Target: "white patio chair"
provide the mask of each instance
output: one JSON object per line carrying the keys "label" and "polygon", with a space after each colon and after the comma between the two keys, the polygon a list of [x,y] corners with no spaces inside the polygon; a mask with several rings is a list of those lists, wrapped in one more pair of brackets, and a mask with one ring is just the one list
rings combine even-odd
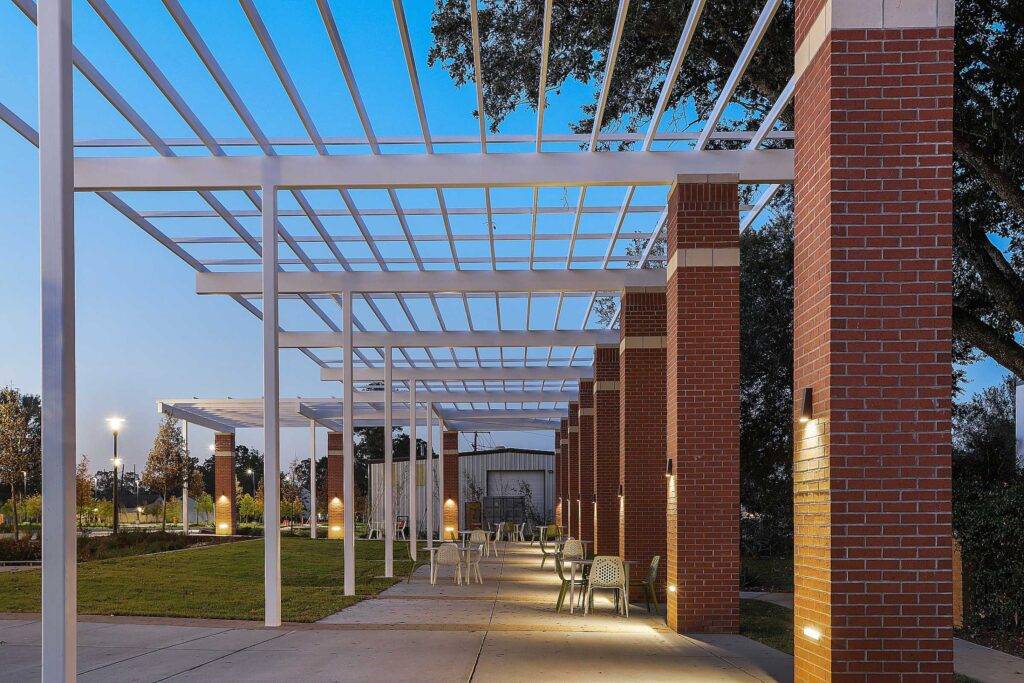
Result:
{"label": "white patio chair", "polygon": [[570,537],[563,546],[562,551],[562,557],[566,559],[579,559],[584,557],[584,548],[582,542],[577,539]]}
{"label": "white patio chair", "polygon": [[516,537],[519,542],[525,542],[525,531],[526,523],[524,522],[516,525],[515,530]]}
{"label": "white patio chair", "polygon": [[395,537],[404,540],[408,540],[407,533],[407,524],[405,519],[401,519],[396,521],[395,533]]}
{"label": "white patio chair", "polygon": [[480,547],[481,555],[489,555],[489,547],[490,545],[488,532],[482,529],[475,529],[470,532],[468,544]]}
{"label": "white patio chair", "polygon": [[462,584],[462,556],[458,547],[453,542],[444,542],[439,547],[435,554],[434,561],[431,568],[431,583],[433,586],[436,582],[437,571],[439,566],[451,566],[455,567],[454,577],[457,584]]}
{"label": "white patio chair", "polygon": [[483,584],[480,564],[488,544],[488,536],[486,532],[478,529],[471,532],[468,542],[468,547],[466,551],[467,575],[467,582],[471,580],[474,574],[478,583]]}
{"label": "white patio chair", "polygon": [[614,556],[595,556],[586,585],[586,594],[584,602],[584,613],[588,614],[592,604],[594,589],[610,589],[616,591],[616,612],[618,612],[618,604],[620,595],[626,616],[628,619],[628,590],[625,571],[621,558]]}

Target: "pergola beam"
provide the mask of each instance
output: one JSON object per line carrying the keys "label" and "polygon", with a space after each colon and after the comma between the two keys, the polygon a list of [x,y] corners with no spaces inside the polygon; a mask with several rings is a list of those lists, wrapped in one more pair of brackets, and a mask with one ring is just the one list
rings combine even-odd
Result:
{"label": "pergola beam", "polygon": [[234,433],[235,427],[229,424],[210,417],[173,404],[172,402],[164,402],[162,401],[157,403],[157,409],[159,413],[171,416],[191,424],[199,426],[221,433]]}
{"label": "pergola beam", "polygon": [[736,174],[742,183],[791,183],[794,177],[793,150],[706,150],[702,151],[602,152],[588,153],[585,162],[575,153],[516,153],[512,164],[503,154],[382,155],[378,156],[182,157],[80,157],[75,159],[75,185],[77,191],[133,190],[173,190],[257,188],[267,172],[280,179],[281,188],[339,188],[529,187],[667,185],[680,174]]}
{"label": "pergola beam", "polygon": [[[357,332],[353,334],[353,345],[357,348],[382,348],[386,346],[431,348],[454,347],[538,347],[561,346],[591,346],[599,344],[618,344],[620,334],[615,330],[598,329],[594,330],[517,331],[379,332]],[[341,348],[342,334],[333,332],[284,331],[279,333],[280,348]]]}
{"label": "pergola beam", "polygon": [[[499,381],[554,381],[587,379],[593,376],[593,367],[527,367],[507,368],[495,367],[447,368],[418,367],[416,368],[395,368],[393,374],[394,381],[484,381],[488,380]],[[383,378],[384,368],[353,368],[353,380],[357,382],[375,381]],[[321,381],[343,381],[343,368],[321,368]]]}
{"label": "pergola beam", "polygon": [[[648,287],[665,286],[665,271],[638,269],[595,270],[508,271],[354,272],[283,272],[279,274],[280,294],[340,294],[345,292],[372,293],[422,293],[541,292],[584,293],[621,291],[625,287]],[[210,294],[256,296],[261,293],[259,273],[216,273],[204,272],[196,275],[196,290],[198,294]]]}

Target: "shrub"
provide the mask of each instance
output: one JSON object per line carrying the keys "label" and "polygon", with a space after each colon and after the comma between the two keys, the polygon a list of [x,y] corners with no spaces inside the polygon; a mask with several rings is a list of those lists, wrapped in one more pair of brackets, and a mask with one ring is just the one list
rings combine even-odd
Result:
{"label": "shrub", "polygon": [[27,538],[23,538],[17,541],[10,539],[0,539],[0,561],[11,562],[40,561],[42,556],[41,551],[41,544],[37,541],[32,541]]}
{"label": "shrub", "polygon": [[1024,507],[1024,476],[1019,473],[1003,481],[984,480],[977,478],[961,478],[956,482],[953,508],[955,532],[962,545],[964,580],[964,613],[966,626],[1019,629],[1024,618],[1024,527],[1020,520],[1020,512]]}

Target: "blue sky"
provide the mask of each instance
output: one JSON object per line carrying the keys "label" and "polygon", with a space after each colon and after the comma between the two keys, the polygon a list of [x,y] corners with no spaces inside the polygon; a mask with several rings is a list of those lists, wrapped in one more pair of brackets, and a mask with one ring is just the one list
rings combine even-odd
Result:
{"label": "blue sky", "polygon": [[[108,463],[110,445],[103,418],[116,413],[127,419],[120,448],[129,468],[142,465],[156,427],[156,399],[261,395],[259,321],[230,300],[195,296],[193,271],[94,195],[79,195],[76,199],[78,447],[95,465]],[[36,149],[0,124],[0,361],[0,382],[38,393],[40,385],[38,196]],[[390,3],[334,3],[335,16],[377,136],[420,134]],[[256,3],[322,136],[361,136],[363,132],[313,3],[263,2]],[[304,129],[237,3],[183,2],[187,12],[269,136],[305,136]],[[120,2],[110,4],[216,137],[249,137],[245,129],[160,2]],[[162,137],[195,136],[85,1],[75,1],[75,43]],[[475,93],[471,87],[457,88],[440,68],[426,68],[431,2],[406,2],[406,12],[432,134],[475,134]],[[36,118],[35,28],[11,2],[0,2],[0,101],[34,126]],[[76,71],[75,138],[138,137],[134,130]],[[318,367],[297,351],[281,352],[281,395],[337,396],[341,386],[320,383]],[[570,83],[548,102],[545,132],[564,133],[600,84]],[[207,208],[194,194],[139,193],[124,197],[139,209]],[[172,236],[229,232],[221,222],[160,221],[159,226]],[[322,321],[290,301],[282,305],[281,323],[289,329],[324,329]],[[282,441],[282,464],[306,455],[306,430],[285,430]],[[502,133],[534,133],[535,112],[523,106],[501,125]],[[494,442],[550,449],[550,434],[492,434]],[[971,390],[997,382],[1004,372],[988,360],[970,368]],[[251,258],[242,245],[211,245],[191,250],[200,258]],[[521,300],[502,300],[501,317],[505,329],[524,327],[525,305]],[[496,327],[494,303],[473,301],[473,320],[481,330]],[[445,191],[448,206],[482,206],[482,190]],[[625,188],[605,188],[588,193],[587,206],[619,204]],[[432,191],[411,190],[398,193],[404,206],[437,206]],[[352,192],[360,209],[389,206],[383,190]],[[532,326],[550,326],[554,315],[554,301],[534,301]],[[494,191],[494,205],[529,204],[529,190]],[[478,235],[486,228],[478,216],[452,220],[456,234]],[[545,190],[541,203],[576,205],[577,190]],[[496,218],[498,231],[529,231],[527,215]],[[579,326],[583,313],[581,301],[564,308],[559,326]],[[572,217],[551,216],[539,221],[539,231],[565,232]],[[655,204],[664,200],[664,187],[639,190],[635,204]],[[341,207],[337,192],[309,192],[317,207]],[[576,255],[603,255],[606,243],[595,239],[578,243]],[[412,217],[409,224],[414,233],[438,232],[437,219]],[[581,231],[607,231],[609,217],[584,215]],[[367,220],[375,234],[400,231],[393,217]],[[657,214],[631,215],[625,229],[651,229]],[[204,458],[210,432],[193,429],[193,453]],[[486,255],[486,242],[459,242],[460,256]],[[357,234],[354,224],[340,217],[327,223],[331,232]],[[564,255],[568,245],[554,240],[539,246],[538,254]],[[295,235],[314,234],[303,218],[284,220]],[[219,193],[231,208],[250,208],[240,193]],[[464,329],[457,306],[441,306],[454,329]],[[422,256],[445,255],[444,243],[422,243]],[[414,302],[414,313],[425,329],[432,329],[429,312]],[[261,432],[243,429],[240,441],[259,447]],[[408,246],[386,242],[386,255],[409,256]],[[347,257],[368,257],[368,249],[346,245]],[[356,309],[369,329],[377,329],[364,307]],[[307,249],[312,258],[329,256],[325,246]],[[281,195],[281,208],[295,208],[294,199]],[[242,222],[258,234],[256,218]],[[284,246],[281,258],[294,257]]]}

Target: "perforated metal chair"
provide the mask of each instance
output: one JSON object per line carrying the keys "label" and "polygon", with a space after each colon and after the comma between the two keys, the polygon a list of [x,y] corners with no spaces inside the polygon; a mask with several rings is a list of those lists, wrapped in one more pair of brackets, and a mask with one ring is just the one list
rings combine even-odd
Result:
{"label": "perforated metal chair", "polygon": [[584,546],[580,540],[569,537],[563,546],[561,556],[566,559],[580,559],[584,557]]}
{"label": "perforated metal chair", "polygon": [[595,556],[586,585],[585,610],[585,615],[592,609],[594,589],[610,589],[616,591],[616,611],[618,612],[618,599],[621,595],[622,602],[626,617],[628,617],[628,589],[625,570],[622,560],[616,556]]}
{"label": "perforated metal chair", "polygon": [[454,566],[455,570],[454,577],[457,584],[462,584],[462,557],[461,552],[457,546],[451,542],[446,542],[441,544],[435,554],[434,561],[431,568],[431,585],[436,583],[437,571],[439,566]]}
{"label": "perforated metal chair", "polygon": [[646,607],[648,612],[651,612],[651,606],[653,603],[656,613],[660,606],[657,597],[656,586],[656,582],[660,560],[660,556],[656,555],[652,557],[646,576],[634,578],[630,577],[630,587],[642,587],[644,591]]}
{"label": "perforated metal chair", "polygon": [[466,549],[467,571],[467,582],[472,580],[474,573],[478,583],[483,584],[480,568],[480,563],[488,547],[488,537],[487,532],[481,529],[471,531],[468,541],[468,548]]}
{"label": "perforated metal chair", "polygon": [[567,574],[561,557],[556,556],[555,561],[556,571],[561,583],[558,597],[556,601],[556,612],[560,611],[569,592],[570,583],[579,597],[582,598],[584,591],[584,582],[583,578],[572,579],[570,575]]}

